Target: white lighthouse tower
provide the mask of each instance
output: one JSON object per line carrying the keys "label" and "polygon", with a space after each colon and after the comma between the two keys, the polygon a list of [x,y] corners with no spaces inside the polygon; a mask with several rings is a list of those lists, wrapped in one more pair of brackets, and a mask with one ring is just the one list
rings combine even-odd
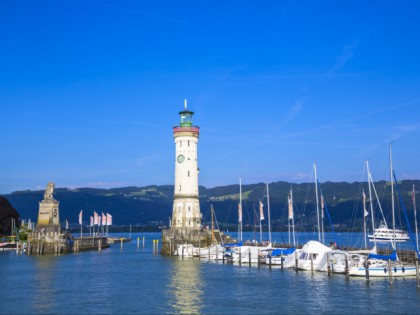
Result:
{"label": "white lighthouse tower", "polygon": [[185,99],[184,110],[179,112],[180,118],[180,124],[174,127],[173,130],[175,145],[175,177],[174,190],[173,213],[171,223],[171,230],[177,232],[184,234],[189,234],[188,232],[195,230],[201,230],[201,223],[202,215],[200,211],[198,185],[198,174],[199,172],[197,158],[197,152],[199,133],[199,127],[193,125],[192,117],[194,113],[187,109],[187,102]]}

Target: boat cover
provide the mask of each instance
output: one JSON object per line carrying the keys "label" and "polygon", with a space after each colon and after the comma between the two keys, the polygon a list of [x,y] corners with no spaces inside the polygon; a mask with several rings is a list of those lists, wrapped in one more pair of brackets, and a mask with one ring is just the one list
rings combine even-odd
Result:
{"label": "boat cover", "polygon": [[391,255],[387,255],[371,254],[368,255],[368,259],[374,259],[385,260],[389,260],[396,261],[397,259],[397,254],[395,250]]}

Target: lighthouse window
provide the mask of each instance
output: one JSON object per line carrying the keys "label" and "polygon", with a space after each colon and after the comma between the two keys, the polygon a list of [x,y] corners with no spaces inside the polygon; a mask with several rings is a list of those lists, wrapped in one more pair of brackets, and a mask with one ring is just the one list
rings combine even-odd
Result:
{"label": "lighthouse window", "polygon": [[188,207],[188,211],[190,211],[190,207]]}
{"label": "lighthouse window", "polygon": [[179,191],[181,191],[181,185],[179,185]]}
{"label": "lighthouse window", "polygon": [[182,147],[182,141],[180,141],[180,147]]}
{"label": "lighthouse window", "polygon": [[188,148],[190,145],[190,140],[188,140]]}
{"label": "lighthouse window", "polygon": [[191,221],[189,219],[189,225],[191,225]]}
{"label": "lighthouse window", "polygon": [[188,177],[190,177],[190,171],[188,169]]}

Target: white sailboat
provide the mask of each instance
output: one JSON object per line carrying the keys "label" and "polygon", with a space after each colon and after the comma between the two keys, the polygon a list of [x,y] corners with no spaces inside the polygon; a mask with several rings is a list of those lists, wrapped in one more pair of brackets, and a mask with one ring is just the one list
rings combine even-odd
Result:
{"label": "white sailboat", "polygon": [[[404,242],[410,239],[406,231],[395,228],[395,211],[394,190],[394,186],[392,172],[393,172],[392,155],[391,144],[390,146],[389,152],[390,166],[390,176],[391,196],[392,218],[392,229],[388,228],[386,224],[385,218],[383,217],[383,221],[378,229],[374,229],[374,233],[368,236],[369,240],[374,240],[377,242],[391,242],[395,250],[395,242]],[[382,209],[380,208],[382,215]]]}
{"label": "white sailboat", "polygon": [[[392,247],[394,251],[391,255],[379,255],[371,253],[367,255],[359,255],[357,259],[351,259],[349,263],[349,275],[354,276],[365,276],[368,272],[370,277],[386,277],[391,275],[394,277],[400,277],[415,276],[417,271],[415,266],[401,263],[398,259],[396,251],[396,242],[402,241],[403,237],[408,239],[408,234],[400,230],[395,229],[394,188],[392,155],[391,144],[390,147],[389,153],[390,165],[391,184],[392,202],[392,229],[390,229],[386,226],[386,222],[379,201],[378,204],[383,217],[383,224],[384,226],[377,229],[374,228],[374,220],[372,202],[372,197],[371,200],[372,224],[374,233],[368,237],[375,243],[374,250],[376,247],[376,242],[381,241],[391,242]],[[368,162],[367,162],[369,193],[372,186],[375,193],[377,200],[378,198],[369,169]],[[399,231],[404,233],[398,233]]]}
{"label": "white sailboat", "polygon": [[291,233],[290,229],[292,226],[292,230],[293,248],[279,248],[273,249],[266,255],[265,259],[265,263],[269,265],[279,265],[284,267],[282,268],[289,268],[295,266],[295,258],[296,252],[299,256],[300,252],[300,249],[296,249],[296,244],[294,226],[293,200],[293,199],[292,188],[288,197],[288,226],[289,244],[292,245],[291,240]]}

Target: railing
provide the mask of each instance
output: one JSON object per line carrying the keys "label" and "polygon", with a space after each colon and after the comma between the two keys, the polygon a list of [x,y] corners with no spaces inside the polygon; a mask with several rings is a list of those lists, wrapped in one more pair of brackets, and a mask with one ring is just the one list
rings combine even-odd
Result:
{"label": "railing", "polygon": [[196,126],[188,127],[175,126],[174,128],[173,126],[173,129],[174,133],[179,132],[196,132],[198,133],[200,128]]}

